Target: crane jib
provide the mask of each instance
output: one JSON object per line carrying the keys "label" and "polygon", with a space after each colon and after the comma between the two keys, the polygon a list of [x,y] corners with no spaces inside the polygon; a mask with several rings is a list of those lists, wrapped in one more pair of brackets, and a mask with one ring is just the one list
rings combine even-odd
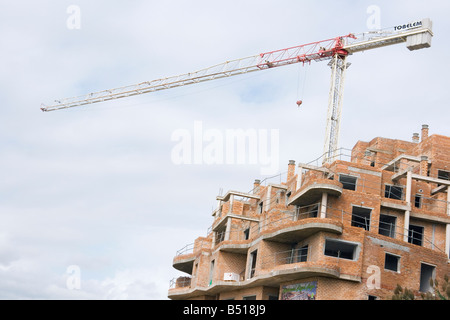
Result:
{"label": "crane jib", "polygon": [[372,30],[357,36],[350,34],[343,36],[292,47],[264,53],[244,58],[232,60],[193,72],[175,76],[163,78],[123,87],[91,93],[75,97],[56,100],[54,104],[49,106],[41,105],[41,111],[51,111],[69,108],[121,98],[203,82],[265,69],[297,63],[311,63],[311,61],[320,61],[329,60],[335,57],[343,58],[350,54],[404,42],[410,51],[430,47],[432,35],[432,21],[427,18],[420,21],[399,25],[388,29]]}

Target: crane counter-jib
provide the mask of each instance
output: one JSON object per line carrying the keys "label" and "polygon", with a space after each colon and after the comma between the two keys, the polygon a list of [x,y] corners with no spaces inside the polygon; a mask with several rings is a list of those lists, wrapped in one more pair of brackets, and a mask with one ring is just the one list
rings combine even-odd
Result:
{"label": "crane counter-jib", "polygon": [[355,41],[350,41],[343,48],[350,54],[358,52],[382,47],[400,43],[406,42],[406,47],[411,51],[430,47],[433,34],[432,29],[432,21],[428,18],[419,21],[401,26],[397,26],[377,31],[373,31],[365,33],[359,35]]}

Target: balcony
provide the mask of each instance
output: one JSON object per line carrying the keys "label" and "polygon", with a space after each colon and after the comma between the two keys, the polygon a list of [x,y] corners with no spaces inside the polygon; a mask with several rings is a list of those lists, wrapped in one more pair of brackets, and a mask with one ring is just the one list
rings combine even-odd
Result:
{"label": "balcony", "polygon": [[222,201],[222,202],[226,202],[230,200],[233,197],[231,196],[236,196],[238,197],[252,199],[259,200],[260,198],[258,195],[242,192],[230,190],[223,196],[217,196],[216,199]]}
{"label": "balcony", "polygon": [[[168,297],[174,300],[179,300],[193,298],[197,296],[213,296],[220,293],[238,289],[252,288],[258,286],[279,286],[281,282],[285,282],[315,276],[321,276],[335,278],[340,278],[339,266],[315,262],[299,262],[301,263],[281,264],[271,269],[251,270],[251,278],[245,279],[239,274],[239,280],[235,280],[231,281],[224,278],[220,280],[215,280],[208,286],[195,286],[190,278],[178,280],[179,278],[171,281]],[[360,281],[359,279],[347,279],[347,280]]]}
{"label": "balcony", "polygon": [[300,248],[273,252],[262,257],[261,266],[257,273],[261,276],[268,273],[278,281],[286,281],[314,276],[321,276],[339,278],[340,276],[340,270],[338,266],[334,264],[325,263],[319,260],[321,249],[321,247],[316,245],[307,245]]}
{"label": "balcony", "polygon": [[222,214],[248,215],[255,211],[256,207],[253,205],[261,198],[257,195],[235,191],[229,191],[223,196],[217,196],[216,199],[219,200],[219,205],[217,209],[212,213],[215,218],[213,225],[216,225],[219,221],[223,220]]}
{"label": "balcony", "polygon": [[217,231],[226,227],[226,224],[229,218],[239,219],[241,220],[245,220],[258,223],[259,222],[259,218],[251,216],[240,215],[232,213],[227,213],[227,214],[216,220],[213,224],[211,228],[212,231]]}
{"label": "balcony", "polygon": [[[300,262],[302,263],[297,263],[281,265],[276,267],[267,274],[271,277],[264,281],[263,280],[264,284],[269,284],[269,279],[271,283],[278,284],[281,282],[296,280],[304,278],[315,277],[319,276],[323,277],[340,278],[340,273],[338,265],[329,265],[321,263],[313,262]],[[259,277],[262,279],[264,274]]]}
{"label": "balcony", "polygon": [[276,242],[289,243],[300,241],[316,233],[321,231],[338,234],[342,234],[343,228],[342,222],[333,219],[325,218],[306,218],[295,221],[287,221],[280,226],[266,229],[262,234],[262,239]]}
{"label": "balcony", "polygon": [[248,250],[251,246],[252,245],[252,241],[253,240],[249,239],[248,240],[244,240],[238,241],[235,240],[223,241],[218,244],[217,247],[220,251],[234,253],[242,254],[246,254]]}
{"label": "balcony", "polygon": [[169,289],[187,289],[191,287],[192,278],[190,277],[177,277],[179,278],[175,278],[170,281],[170,285]]}
{"label": "balcony", "polygon": [[177,251],[176,255],[173,260],[173,267],[178,270],[186,273],[191,274],[194,262],[198,254],[202,251],[211,249],[211,239],[200,237],[193,243],[187,245],[181,249]]}
{"label": "balcony", "polygon": [[[261,257],[258,264],[250,269],[249,263],[241,273],[240,270],[228,270],[224,273],[219,275],[206,285],[196,285],[194,280],[190,280],[182,279],[171,283],[177,285],[169,290],[169,298],[174,299],[186,299],[198,296],[213,296],[220,293],[233,290],[250,288],[258,286],[269,286],[278,287],[280,283],[312,277],[325,277],[345,280],[359,282],[361,281],[361,271],[359,259],[360,250],[357,243],[354,247],[355,253],[353,258],[347,256],[346,250],[340,259],[335,257],[332,250],[337,248],[335,244],[324,251],[323,243],[319,239],[317,242],[293,249],[278,250],[270,251]],[[289,248],[292,244],[287,244],[283,247]],[[281,247],[274,244],[273,248]],[[348,242],[344,243],[348,246]]]}
{"label": "balcony", "polygon": [[224,228],[217,232],[216,237],[216,245],[214,249],[236,253],[247,253],[247,251],[255,241],[266,240],[284,243],[288,243],[300,241],[316,233],[321,231],[338,234],[341,234],[343,229],[342,217],[338,217],[331,216],[328,218],[317,218],[318,209],[319,203],[297,208],[296,212],[292,213],[283,213],[279,215],[267,215],[249,228],[242,228],[236,227],[228,233],[228,240],[225,240],[226,229]]}
{"label": "balcony", "polygon": [[291,198],[288,204],[289,205],[305,206],[311,204],[320,200],[324,192],[332,196],[341,196],[343,188],[342,184],[338,181],[328,179],[320,178],[316,178],[305,183]]}

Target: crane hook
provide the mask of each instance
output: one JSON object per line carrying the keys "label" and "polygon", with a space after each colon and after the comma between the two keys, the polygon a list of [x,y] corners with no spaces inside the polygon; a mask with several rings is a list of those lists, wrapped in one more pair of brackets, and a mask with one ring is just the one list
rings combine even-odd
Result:
{"label": "crane hook", "polygon": [[302,100],[298,100],[296,103],[299,108],[302,103]]}

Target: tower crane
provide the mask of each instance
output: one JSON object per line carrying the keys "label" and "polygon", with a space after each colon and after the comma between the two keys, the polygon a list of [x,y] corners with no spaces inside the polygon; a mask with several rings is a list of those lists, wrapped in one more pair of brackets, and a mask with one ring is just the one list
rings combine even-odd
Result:
{"label": "tower crane", "polygon": [[[346,58],[354,53],[406,42],[406,46],[410,51],[430,47],[433,34],[432,29],[432,21],[428,18],[409,23],[398,25],[393,27],[356,34],[351,33],[343,36],[263,53],[243,58],[232,60],[193,72],[139,83],[132,85],[96,92],[74,97],[57,100],[51,105],[41,105],[41,110],[45,112],[69,108],[163,90],[237,75],[279,67],[296,63],[310,63],[314,61],[321,61],[328,60],[331,68],[331,82],[329,94],[323,161],[328,163],[333,162],[337,152],[344,84],[346,71],[349,66]],[[303,102],[297,101],[298,106]]]}

